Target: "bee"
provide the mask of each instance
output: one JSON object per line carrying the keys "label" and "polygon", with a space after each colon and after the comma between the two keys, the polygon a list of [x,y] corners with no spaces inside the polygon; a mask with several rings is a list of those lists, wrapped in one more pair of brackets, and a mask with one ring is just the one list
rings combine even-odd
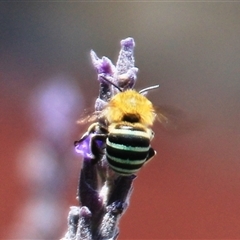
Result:
{"label": "bee", "polygon": [[[159,85],[152,86],[144,89],[138,92],[133,89],[128,89],[124,91],[114,84],[110,82],[113,85],[120,91],[112,97],[102,111],[97,114],[98,122],[93,124],[89,127],[88,131],[84,136],[88,135],[88,133],[97,132],[94,136],[95,141],[99,136],[102,140],[105,135],[105,151],[107,163],[113,171],[122,176],[128,176],[137,173],[146,162],[155,156],[156,152],[151,146],[151,142],[154,136],[154,133],[152,127],[157,115],[153,105],[151,101],[146,98],[145,93],[150,90],[159,87]],[[96,129],[104,128],[106,133],[98,133]],[[75,145],[79,144],[83,138],[75,142]],[[91,147],[94,154],[98,154],[94,150],[92,144]],[[165,118],[162,114],[160,117],[164,119]]]}

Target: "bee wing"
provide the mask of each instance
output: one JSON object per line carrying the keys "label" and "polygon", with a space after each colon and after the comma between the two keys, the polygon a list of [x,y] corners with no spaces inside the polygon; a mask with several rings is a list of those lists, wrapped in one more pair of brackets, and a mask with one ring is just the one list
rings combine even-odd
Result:
{"label": "bee wing", "polygon": [[91,122],[97,121],[99,114],[99,112],[94,111],[87,109],[85,109],[82,115],[78,121],[76,122],[79,124],[83,124]]}
{"label": "bee wing", "polygon": [[174,107],[166,105],[159,105],[154,107],[157,116],[156,116],[158,121],[165,126],[166,125],[172,124],[177,122],[177,119],[179,119],[183,117],[183,111],[180,110]]}
{"label": "bee wing", "polygon": [[166,105],[159,105],[161,106],[156,106],[155,109],[157,117],[156,116],[157,119],[161,124],[164,130],[171,133],[178,134],[186,133],[199,127],[201,123],[200,122],[200,118],[196,119],[191,119],[187,113],[182,110],[178,108]]}

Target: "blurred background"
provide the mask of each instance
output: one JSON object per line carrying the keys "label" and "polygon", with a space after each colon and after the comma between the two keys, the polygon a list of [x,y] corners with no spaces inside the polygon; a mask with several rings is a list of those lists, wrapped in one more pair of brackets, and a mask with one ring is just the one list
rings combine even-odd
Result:
{"label": "blurred background", "polygon": [[97,76],[91,63],[89,53],[92,48],[100,57],[107,56],[115,63],[120,49],[120,40],[130,36],[134,38],[136,43],[135,53],[136,65],[139,69],[137,89],[160,83],[159,90],[151,92],[149,97],[155,105],[164,104],[176,107],[186,113],[188,121],[179,125],[183,128],[168,132],[156,124],[153,146],[159,154],[143,168],[134,183],[134,190],[129,208],[121,220],[119,239],[240,239],[240,129],[239,125],[240,115],[240,2],[233,2],[150,2],[66,2],[0,2],[0,141],[1,145],[0,158],[0,175],[1,179],[0,198],[0,239],[58,239],[64,235],[67,229],[67,217],[70,206],[77,205],[76,192],[81,162],[81,158],[74,153],[73,143],[86,129],[77,125],[76,121],[81,115],[84,108],[93,108],[93,104],[98,92]]}

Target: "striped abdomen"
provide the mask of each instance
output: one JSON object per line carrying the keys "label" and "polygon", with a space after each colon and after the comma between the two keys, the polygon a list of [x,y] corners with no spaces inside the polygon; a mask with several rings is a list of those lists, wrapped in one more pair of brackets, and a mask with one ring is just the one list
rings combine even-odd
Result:
{"label": "striped abdomen", "polygon": [[131,127],[126,126],[122,125],[117,128],[114,128],[109,134],[106,143],[106,150],[107,160],[111,168],[116,172],[121,175],[130,175],[136,173],[142,166],[148,158],[149,154],[150,146],[151,133],[142,129]]}

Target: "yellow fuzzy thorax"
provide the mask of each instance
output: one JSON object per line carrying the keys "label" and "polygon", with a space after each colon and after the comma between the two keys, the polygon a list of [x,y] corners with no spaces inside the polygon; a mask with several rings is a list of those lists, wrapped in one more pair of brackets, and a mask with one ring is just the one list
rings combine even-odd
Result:
{"label": "yellow fuzzy thorax", "polygon": [[138,116],[139,120],[139,124],[140,123],[146,126],[150,126],[153,124],[155,117],[155,112],[152,103],[146,97],[134,90],[126,90],[126,91],[116,94],[110,101],[104,111],[103,114],[109,123],[114,123],[123,121],[123,116],[130,114],[130,115],[134,115]]}

